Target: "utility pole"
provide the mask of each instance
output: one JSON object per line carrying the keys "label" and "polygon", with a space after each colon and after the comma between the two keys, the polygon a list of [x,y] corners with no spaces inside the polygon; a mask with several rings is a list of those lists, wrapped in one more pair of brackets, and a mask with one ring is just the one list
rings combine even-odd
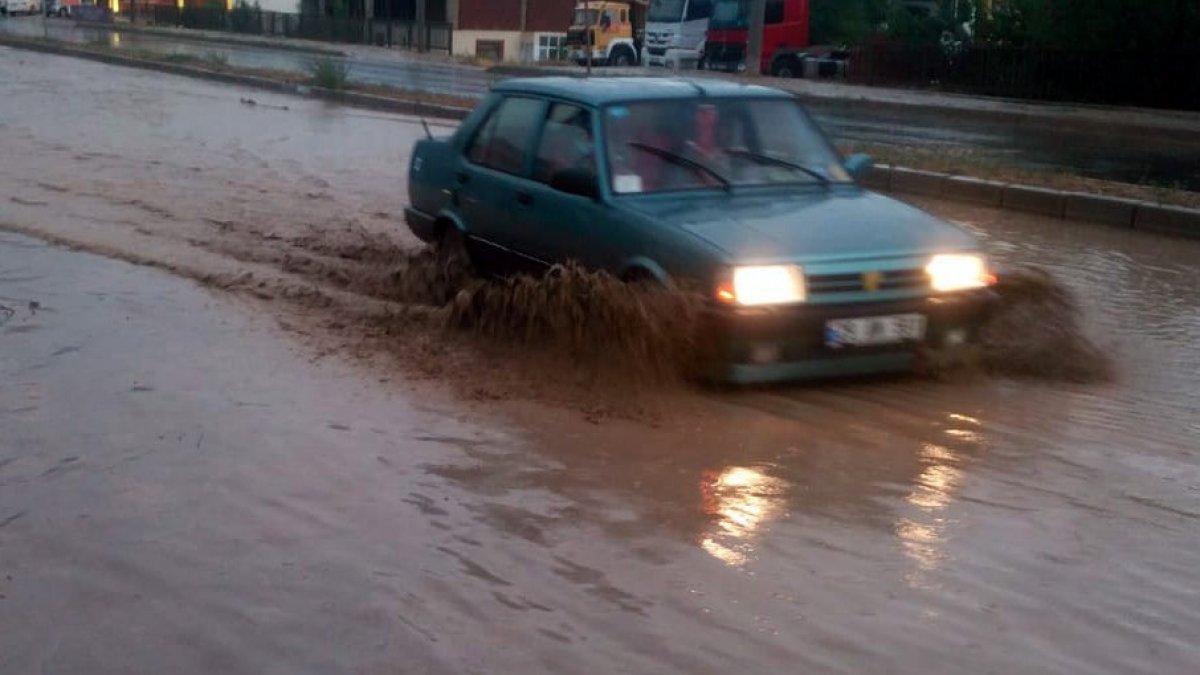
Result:
{"label": "utility pole", "polygon": [[746,68],[745,75],[754,76],[760,75],[760,68],[763,45],[763,35],[764,29],[766,0],[749,0],[749,25],[745,63]]}
{"label": "utility pole", "polygon": [[586,75],[590,78],[592,67],[592,57],[594,37],[593,26],[590,22],[590,0],[584,0],[584,17],[585,33],[584,37],[586,56]]}

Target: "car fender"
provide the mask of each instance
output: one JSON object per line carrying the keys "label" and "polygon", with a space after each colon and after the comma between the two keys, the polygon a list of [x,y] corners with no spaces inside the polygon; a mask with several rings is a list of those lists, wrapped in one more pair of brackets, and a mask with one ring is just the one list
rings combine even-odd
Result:
{"label": "car fender", "polygon": [[663,267],[653,260],[644,256],[634,256],[623,263],[620,268],[620,278],[624,279],[637,272],[643,272],[648,274],[658,282],[665,286],[672,286],[671,276]]}

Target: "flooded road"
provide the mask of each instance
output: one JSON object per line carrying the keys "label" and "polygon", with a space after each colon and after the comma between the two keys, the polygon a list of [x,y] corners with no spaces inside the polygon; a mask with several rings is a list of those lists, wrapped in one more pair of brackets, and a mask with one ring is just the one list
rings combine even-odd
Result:
{"label": "flooded road", "polygon": [[[866,105],[854,100],[815,99],[808,106],[836,141],[884,146],[938,148],[953,156],[962,155],[967,167],[996,165],[1035,170],[1065,171],[1091,178],[1200,191],[1200,138],[1137,136],[1059,123],[997,121],[970,114]],[[79,26],[69,21],[33,17],[0,22],[0,31],[31,37],[44,37],[81,44],[97,41],[120,50],[187,54],[201,59],[217,53],[234,66],[307,73],[314,56],[298,52],[159,37],[142,33]],[[498,76],[477,67],[386,54],[376,58],[358,56],[340,59],[351,67],[349,78],[360,83],[468,97],[482,97]]]}
{"label": "flooded road", "polygon": [[[371,260],[363,251],[413,245],[399,221],[407,150],[422,128],[415,121],[294,98],[7,50],[0,62],[0,228],[67,243],[107,258],[0,233],[0,672],[128,672],[167,667],[173,672],[610,672],[1193,673],[1200,658],[1200,443],[1200,243],[934,202],[923,205],[978,230],[999,262],[1048,267],[1080,296],[1090,333],[1115,356],[1117,380],[1099,385],[986,379],[941,383],[900,378],[721,393],[663,391],[651,416],[608,415],[446,367],[440,374],[358,354],[361,345],[337,331],[334,307],[376,303],[347,280]],[[395,358],[435,359],[400,333]]]}

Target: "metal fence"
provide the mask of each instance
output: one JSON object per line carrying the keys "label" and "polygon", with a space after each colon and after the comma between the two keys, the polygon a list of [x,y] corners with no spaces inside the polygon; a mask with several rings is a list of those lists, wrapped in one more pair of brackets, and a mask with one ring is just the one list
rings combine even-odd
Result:
{"label": "metal fence", "polygon": [[1028,99],[1195,110],[1200,110],[1200,49],[1123,52],[1076,51],[1052,49],[1004,47],[968,47],[956,49],[875,44],[858,49],[853,55],[848,74],[849,81],[871,85],[930,88],[956,92]]}
{"label": "metal fence", "polygon": [[423,25],[411,22],[376,19],[344,18],[266,11],[250,8],[223,9],[156,5],[140,6],[134,5],[128,10],[133,21],[203,30],[223,31],[251,35],[274,36],[353,44],[365,44],[393,48],[451,52],[453,29],[450,23],[427,23]]}

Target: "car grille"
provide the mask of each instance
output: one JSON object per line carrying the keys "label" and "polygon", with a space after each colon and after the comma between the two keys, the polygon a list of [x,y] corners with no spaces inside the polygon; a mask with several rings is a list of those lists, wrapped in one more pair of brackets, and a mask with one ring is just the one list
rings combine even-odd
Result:
{"label": "car grille", "polygon": [[664,56],[667,50],[665,47],[647,47],[647,50],[650,55],[657,56]]}
{"label": "car grille", "polygon": [[[819,294],[861,292],[868,291],[866,275],[859,273],[839,274],[815,275],[807,277],[808,290],[811,294]],[[923,288],[929,287],[929,277],[923,269],[906,269],[880,272],[878,289],[873,289],[878,291]]]}

